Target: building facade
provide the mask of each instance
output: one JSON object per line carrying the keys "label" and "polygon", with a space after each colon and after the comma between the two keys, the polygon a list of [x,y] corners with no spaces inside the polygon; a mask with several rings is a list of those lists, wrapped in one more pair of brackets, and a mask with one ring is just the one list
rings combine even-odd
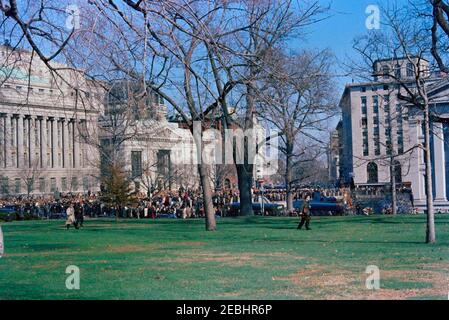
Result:
{"label": "building facade", "polygon": [[[36,194],[51,194],[56,191],[65,192],[85,192],[98,190],[98,169],[89,160],[97,156],[94,148],[82,140],[82,132],[97,124],[98,107],[101,102],[101,96],[95,86],[81,76],[81,73],[75,70],[68,70],[66,66],[54,63],[52,67],[60,70],[61,77],[58,76],[36,57],[32,58],[30,52],[11,48],[7,46],[0,46],[0,196]],[[70,79],[67,83],[61,79]]]}
{"label": "building facade", "polygon": [[[346,86],[340,102],[342,113],[339,160],[340,181],[345,184],[355,184],[355,186],[390,186],[392,173],[397,185],[412,188],[415,206],[421,211],[425,210],[424,158],[422,147],[424,143],[422,113],[417,108],[398,99],[398,93],[407,95],[397,83],[397,79],[413,90],[414,67],[425,73],[426,81],[426,88],[433,112],[444,119],[449,99],[449,89],[446,77],[440,74],[430,74],[428,61],[416,59],[411,62],[407,59],[389,59],[376,61],[374,65],[374,77],[371,82],[355,83]],[[446,163],[449,159],[446,136],[446,124],[441,122],[432,122],[431,148],[432,154],[433,195],[437,210],[446,211],[449,207],[446,183],[448,172]]]}

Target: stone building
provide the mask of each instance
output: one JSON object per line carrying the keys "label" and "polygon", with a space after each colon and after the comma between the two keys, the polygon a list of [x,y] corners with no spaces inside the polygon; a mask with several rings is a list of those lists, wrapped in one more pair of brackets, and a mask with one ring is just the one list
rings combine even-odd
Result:
{"label": "stone building", "polygon": [[[420,67],[426,78],[426,88],[433,113],[442,118],[449,117],[449,84],[446,76],[440,73],[429,73],[429,61],[413,58],[411,62],[405,59],[388,59],[376,61],[373,67],[375,76],[370,82],[348,84],[345,88],[340,103],[342,115],[340,143],[342,147],[339,154],[340,164],[339,168],[341,183],[350,184],[352,180],[356,186],[382,187],[390,184],[390,168],[394,168],[396,184],[412,188],[416,207],[422,211],[425,207],[424,161],[422,147],[423,142],[422,113],[417,108],[398,99],[398,85],[389,74],[400,80],[413,90],[414,65]],[[449,171],[449,129],[448,124],[441,120],[431,123],[432,133],[431,141],[432,155],[433,194],[437,210],[446,210],[449,206],[449,185],[447,184]],[[404,89],[400,89],[401,93],[405,95]]]}
{"label": "stone building", "polygon": [[80,133],[97,124],[98,109],[102,102],[102,97],[97,87],[82,77],[81,73],[62,64],[52,63],[52,67],[58,70],[59,76],[36,57],[32,57],[29,51],[12,48],[8,46],[0,46],[0,196],[27,194],[49,194],[56,191],[67,192],[84,192],[97,190],[98,169],[88,160],[96,157],[96,150],[82,141]]}

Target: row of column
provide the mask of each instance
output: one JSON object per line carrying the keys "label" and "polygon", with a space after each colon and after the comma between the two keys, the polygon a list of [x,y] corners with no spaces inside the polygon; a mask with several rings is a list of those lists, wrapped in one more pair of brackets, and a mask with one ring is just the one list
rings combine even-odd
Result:
{"label": "row of column", "polygon": [[78,121],[74,119],[40,116],[34,116],[15,114],[2,114],[0,117],[0,167],[7,168],[31,168],[35,167],[44,168],[78,168],[83,166],[81,151],[81,145],[77,137]]}
{"label": "row of column", "polygon": [[[433,145],[431,148],[433,152],[433,158],[434,184],[434,200],[436,204],[445,202],[448,200],[446,196],[446,170],[444,140],[444,132],[442,123],[433,123]],[[414,170],[412,170],[412,187],[415,201],[424,203],[426,198],[425,181],[425,176],[424,153],[421,148],[417,148],[415,153],[411,158],[412,163],[410,164]],[[413,141],[424,144],[424,139],[423,132],[421,126],[421,121],[415,120],[410,123],[410,135]]]}

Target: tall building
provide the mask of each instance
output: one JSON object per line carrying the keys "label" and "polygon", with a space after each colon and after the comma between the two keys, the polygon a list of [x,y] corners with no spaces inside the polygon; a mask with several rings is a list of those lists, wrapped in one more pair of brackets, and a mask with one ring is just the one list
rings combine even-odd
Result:
{"label": "tall building", "polygon": [[[411,187],[417,208],[424,211],[426,194],[424,180],[424,161],[422,147],[423,142],[422,113],[414,106],[398,99],[398,93],[406,95],[404,89],[398,86],[397,78],[411,90],[415,90],[413,79],[415,67],[420,69],[426,79],[426,88],[433,113],[449,118],[449,82],[443,75],[429,72],[429,62],[415,57],[411,61],[405,58],[377,60],[374,64],[374,78],[369,82],[348,84],[345,88],[340,103],[342,114],[342,124],[340,142],[342,148],[339,156],[341,182],[348,184],[353,181],[356,186],[382,186],[390,184],[390,168],[394,168],[395,180],[400,185]],[[431,126],[432,130],[431,146],[432,156],[433,194],[438,211],[449,209],[449,147],[449,128],[447,123],[433,122]]]}
{"label": "tall building", "polygon": [[340,140],[342,125],[342,121],[339,121],[335,130],[330,133],[330,137],[329,144],[327,152],[328,168],[328,176],[330,184],[335,184],[339,182],[340,176],[340,171],[341,139]]}
{"label": "tall building", "polygon": [[48,68],[42,61],[28,51],[0,45],[0,196],[27,194],[49,194],[56,191],[67,192],[84,192],[97,190],[98,169],[89,160],[95,157],[95,150],[81,139],[82,134],[88,127],[97,126],[98,108],[102,102],[102,97],[97,87],[83,77],[81,73],[62,64],[52,62],[52,67],[58,70],[59,76]]}

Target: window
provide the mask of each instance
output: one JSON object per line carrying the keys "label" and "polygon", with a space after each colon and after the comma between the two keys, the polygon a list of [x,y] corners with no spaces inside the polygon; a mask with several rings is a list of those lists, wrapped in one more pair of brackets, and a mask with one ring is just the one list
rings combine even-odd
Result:
{"label": "window", "polygon": [[20,178],[16,178],[15,181],[15,194],[20,194],[21,192],[21,182]]}
{"label": "window", "polygon": [[30,178],[27,178],[27,184],[26,182],[27,192],[28,194],[32,193],[34,189],[34,179]]}
{"label": "window", "polygon": [[389,79],[390,73],[390,67],[388,65],[384,65],[382,68],[382,74],[384,79]]}
{"label": "window", "polygon": [[394,168],[395,182],[398,183],[402,183],[402,170],[400,162],[396,160],[395,162],[394,160]]}
{"label": "window", "polygon": [[9,194],[9,179],[5,177],[0,180],[0,186],[1,194],[5,195]]}
{"label": "window", "polygon": [[369,154],[368,136],[368,133],[366,129],[364,129],[362,133],[363,141],[363,154],[364,156],[368,156]]}
{"label": "window", "polygon": [[55,192],[57,187],[56,184],[56,178],[51,178],[50,181],[50,192]]}
{"label": "window", "polygon": [[61,191],[66,191],[67,189],[67,179],[66,177],[62,177],[61,180]]}
{"label": "window", "polygon": [[414,75],[414,65],[411,63],[407,63],[406,72],[407,77],[413,77]]}
{"label": "window", "polygon": [[71,184],[71,190],[73,191],[77,191],[78,189],[78,179],[75,175],[75,177],[72,177]]}
{"label": "window", "polygon": [[[171,172],[170,154],[170,150],[159,150],[157,154],[157,172],[159,176],[160,177],[164,178],[168,178],[168,181],[169,180]],[[167,179],[163,179],[166,180],[167,180]]]}
{"label": "window", "polygon": [[398,64],[396,64],[395,69],[395,77],[398,79],[402,78],[401,77],[401,66]]}
{"label": "window", "polygon": [[88,191],[90,189],[89,178],[90,177],[84,176],[83,179],[83,189],[84,191]]}
{"label": "window", "polygon": [[378,96],[373,96],[373,113],[378,114],[379,110]]}
{"label": "window", "polygon": [[366,92],[366,87],[361,87],[361,92]]}
{"label": "window", "polygon": [[400,154],[404,153],[404,146],[403,127],[402,110],[402,106],[398,104],[397,106],[396,104],[396,108],[397,120],[396,118],[397,124],[397,135],[398,153]]}
{"label": "window", "polygon": [[378,132],[377,135],[375,132],[374,136],[375,156],[380,155],[380,140]]}
{"label": "window", "polygon": [[40,94],[43,93],[44,93],[44,89],[40,89],[38,90]]}
{"label": "window", "polygon": [[133,178],[140,177],[142,174],[142,152],[140,151],[132,151],[131,154],[132,175]]}
{"label": "window", "polygon": [[365,97],[361,97],[361,107],[362,115],[366,116],[367,112],[367,98]]}
{"label": "window", "polygon": [[45,178],[39,178],[39,192],[44,193],[45,193]]}
{"label": "window", "polygon": [[367,183],[378,183],[378,168],[376,163],[372,162],[369,162],[367,166],[367,174],[368,178]]}

